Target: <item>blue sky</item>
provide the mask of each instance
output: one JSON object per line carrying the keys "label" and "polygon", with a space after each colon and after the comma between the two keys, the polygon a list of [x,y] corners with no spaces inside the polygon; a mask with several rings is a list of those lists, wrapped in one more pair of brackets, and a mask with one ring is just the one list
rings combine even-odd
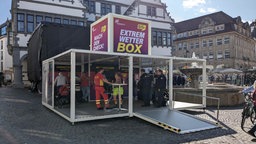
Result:
{"label": "blue sky", "polygon": [[[170,12],[171,17],[175,19],[175,22],[177,22],[197,17],[211,13],[219,11],[223,11],[224,12],[232,17],[234,17],[241,16],[241,17],[244,22],[247,21],[250,23],[254,20],[256,19],[256,0],[162,0],[162,2],[166,3],[168,7],[166,11]],[[10,15],[11,1],[13,0],[1,0],[0,9],[0,24],[1,24],[6,21],[7,17],[10,19]]]}
{"label": "blue sky", "polygon": [[250,23],[254,20],[256,19],[256,0],[162,0],[162,2],[166,3],[168,7],[167,6],[167,11],[170,12],[170,16],[175,19],[175,23],[176,22],[182,21],[194,18],[211,13],[221,11],[225,12],[225,13],[234,18],[234,17],[241,16],[241,18],[243,22],[247,21]]}
{"label": "blue sky", "polygon": [[0,24],[4,23],[6,20],[8,16],[9,20],[11,17],[10,11],[11,7],[11,1],[13,0],[1,0],[0,9]]}

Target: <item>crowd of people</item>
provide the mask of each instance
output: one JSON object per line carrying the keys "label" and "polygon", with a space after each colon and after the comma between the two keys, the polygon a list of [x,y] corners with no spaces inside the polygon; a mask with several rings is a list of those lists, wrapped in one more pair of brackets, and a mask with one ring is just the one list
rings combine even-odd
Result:
{"label": "crowd of people", "polygon": [[[114,78],[111,82],[107,79],[104,73],[104,69],[100,68],[93,78],[91,80],[87,72],[83,72],[79,78],[81,94],[83,102],[88,102],[90,95],[90,87],[93,85],[95,92],[95,98],[96,108],[99,110],[112,108],[109,103],[109,96],[106,84],[112,87],[111,91],[111,95],[113,99],[113,104],[115,108],[119,105],[118,101],[122,103],[122,96],[124,93],[124,89],[122,85],[121,87],[112,85],[113,84],[123,84],[125,80],[124,79],[121,72],[114,72]],[[142,107],[146,107],[150,106],[151,102],[157,107],[165,106],[166,102],[162,94],[166,91],[166,78],[161,69],[155,70],[155,73],[145,73],[145,69],[141,69],[140,73],[136,73],[133,75],[137,75],[133,80],[134,91],[133,96],[142,101],[143,103]],[[64,86],[68,84],[68,79],[64,76],[62,72],[59,72],[57,76],[54,81],[54,85],[56,86],[57,92]],[[181,78],[177,76],[177,80],[176,84],[182,85]],[[105,99],[102,105],[101,103],[101,98]],[[121,95],[121,97],[117,96]],[[121,98],[120,100],[117,98]]]}

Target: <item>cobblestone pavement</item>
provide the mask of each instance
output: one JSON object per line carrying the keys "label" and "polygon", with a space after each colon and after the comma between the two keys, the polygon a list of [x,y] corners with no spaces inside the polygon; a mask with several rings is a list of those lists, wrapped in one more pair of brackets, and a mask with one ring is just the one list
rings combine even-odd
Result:
{"label": "cobblestone pavement", "polygon": [[[220,122],[223,126],[219,128],[186,134],[176,134],[136,118],[123,118],[111,119],[77,123],[73,126],[64,119],[41,105],[41,95],[31,93],[25,89],[20,89],[6,88],[2,87],[0,90],[0,144],[49,144],[63,144],[67,143],[78,144],[144,144],[174,144],[178,143],[201,144],[201,143],[206,144],[210,143],[215,144],[233,144],[256,143],[255,139],[241,130],[240,126],[242,106],[221,108],[220,113]],[[206,111],[206,114],[200,115],[200,111],[198,112],[189,112],[204,118],[204,115],[211,116],[212,111]]]}

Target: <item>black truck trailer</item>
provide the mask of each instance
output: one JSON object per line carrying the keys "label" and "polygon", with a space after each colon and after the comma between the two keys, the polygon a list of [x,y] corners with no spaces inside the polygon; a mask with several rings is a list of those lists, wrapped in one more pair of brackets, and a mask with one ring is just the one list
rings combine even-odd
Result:
{"label": "black truck trailer", "polygon": [[58,24],[56,23],[42,22],[34,31],[30,38],[28,42],[28,49],[27,66],[28,78],[32,85],[32,90],[41,89],[42,69],[42,61],[61,53],[67,50],[72,49],[82,49],[89,50],[90,40],[90,27],[81,26],[73,25]]}

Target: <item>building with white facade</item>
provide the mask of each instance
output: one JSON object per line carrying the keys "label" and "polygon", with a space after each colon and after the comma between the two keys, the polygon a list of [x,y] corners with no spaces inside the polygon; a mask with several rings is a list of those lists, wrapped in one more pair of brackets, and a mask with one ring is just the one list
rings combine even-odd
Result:
{"label": "building with white facade", "polygon": [[27,81],[27,64],[26,60],[27,56],[27,43],[33,31],[40,22],[43,21],[59,23],[75,25],[85,25],[86,20],[85,17],[85,13],[87,9],[85,5],[79,0],[12,0],[12,6],[11,10],[12,20],[12,26],[11,31],[7,34],[14,36],[9,41],[8,46],[13,55],[13,59],[14,79],[13,85],[17,87],[23,87],[23,81]]}
{"label": "building with white facade", "polygon": [[152,48],[151,55],[162,55],[171,56],[171,52],[172,38],[171,34],[174,21],[166,10],[167,6],[159,0],[12,0],[12,6],[11,10],[12,18],[12,25],[11,29],[8,33],[9,37],[8,44],[9,51],[11,51],[13,56],[14,82],[14,86],[20,87],[23,86],[23,82],[27,80],[27,60],[26,62],[27,54],[27,43],[33,31],[40,22],[43,21],[75,25],[89,25],[101,17],[109,13],[113,13],[151,20],[152,31]]}
{"label": "building with white facade", "polygon": [[7,21],[1,25],[0,26],[0,72],[3,72],[6,77],[6,80],[12,80],[13,64],[12,60],[12,56],[9,54],[7,46],[7,27],[9,22]]}
{"label": "building with white facade", "polygon": [[167,6],[159,0],[104,0],[83,0],[83,2],[88,6],[89,12],[85,14],[89,24],[99,19],[102,16],[107,14],[108,13],[114,13],[149,20],[151,21],[151,25],[152,29],[151,31],[152,39],[151,43],[152,47],[151,52],[152,55],[162,55],[171,56],[171,52],[172,38],[171,40],[172,25],[174,21],[171,17],[167,11]]}

